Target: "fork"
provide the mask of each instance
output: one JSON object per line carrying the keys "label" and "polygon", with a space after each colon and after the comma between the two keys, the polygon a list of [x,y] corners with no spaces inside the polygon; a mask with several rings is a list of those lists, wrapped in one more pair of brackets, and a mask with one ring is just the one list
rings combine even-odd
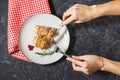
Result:
{"label": "fork", "polygon": [[[57,33],[54,37],[55,42],[59,42],[59,41],[64,35],[67,31],[65,30],[68,30],[64,27],[59,27],[61,28],[57,29]],[[58,35],[59,35],[59,36],[58,37]]]}
{"label": "fork", "polygon": [[65,52],[61,51],[61,50],[57,45],[53,44],[54,46],[54,47],[53,51],[56,52],[60,51],[60,54],[61,52],[64,56],[68,57],[72,57],[71,56],[66,54]]}
{"label": "fork", "polygon": [[64,26],[59,26],[61,27],[57,29],[57,33],[59,33],[59,32],[63,27]]}

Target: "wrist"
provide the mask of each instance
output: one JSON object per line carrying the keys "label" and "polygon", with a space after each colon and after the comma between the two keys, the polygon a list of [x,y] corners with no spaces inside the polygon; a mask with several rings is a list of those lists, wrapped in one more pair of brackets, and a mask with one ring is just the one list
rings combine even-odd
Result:
{"label": "wrist", "polygon": [[104,71],[110,72],[115,74],[120,75],[120,71],[119,66],[120,66],[120,62],[109,60],[110,59],[103,58],[103,62],[104,66],[100,68],[102,69],[99,70]]}
{"label": "wrist", "polygon": [[90,6],[92,10],[92,14],[93,18],[97,18],[103,16],[105,16],[107,11],[110,9],[107,7],[106,8],[102,5],[93,5],[91,6]]}
{"label": "wrist", "polygon": [[91,7],[91,10],[92,18],[97,18],[102,16],[102,14],[100,10],[99,12],[97,5],[93,5],[89,7]]}
{"label": "wrist", "polygon": [[110,71],[112,66],[112,62],[108,59],[104,58],[103,59],[102,63],[105,64],[101,67],[101,71]]}
{"label": "wrist", "polygon": [[100,59],[100,70],[103,70],[104,66],[104,57],[101,56]]}

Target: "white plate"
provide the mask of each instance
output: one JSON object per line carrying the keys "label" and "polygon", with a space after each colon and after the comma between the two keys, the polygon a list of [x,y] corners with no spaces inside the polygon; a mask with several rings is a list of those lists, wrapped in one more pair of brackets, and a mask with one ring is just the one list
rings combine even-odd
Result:
{"label": "white plate", "polygon": [[[28,50],[28,45],[30,44],[31,46],[32,42],[32,39],[35,35],[33,31],[33,29],[35,25],[42,25],[51,27],[56,28],[60,28],[60,25],[59,27],[60,22],[62,22],[59,18],[51,14],[39,14],[35,15],[26,20],[23,24],[20,30],[19,35],[19,45],[21,50],[25,56],[33,62],[40,64],[49,64],[53,63],[57,61],[61,58],[62,58],[63,55],[60,53],[54,53],[53,55],[41,56],[34,53],[39,51],[40,52],[43,50],[36,48],[35,48],[31,51]],[[57,40],[57,44],[62,51],[66,52],[68,48],[70,40],[68,29],[67,30],[66,25],[63,29],[62,27],[63,31],[65,28],[65,32],[64,34],[58,42]],[[61,29],[56,37],[58,37],[62,34],[61,30],[62,31]],[[53,47],[50,47],[50,48],[45,51],[53,49]]]}

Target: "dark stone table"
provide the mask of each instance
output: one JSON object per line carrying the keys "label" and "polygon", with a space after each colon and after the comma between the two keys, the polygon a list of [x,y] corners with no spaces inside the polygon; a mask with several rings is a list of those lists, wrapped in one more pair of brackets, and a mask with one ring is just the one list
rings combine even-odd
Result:
{"label": "dark stone table", "polygon": [[[8,15],[7,17],[8,9],[8,0],[0,0],[0,80],[120,80],[120,77],[114,74],[106,72],[103,72],[99,71],[89,76],[83,73],[73,71],[72,67],[70,62],[66,61],[65,57],[64,57],[60,60],[57,62],[53,64],[44,66],[33,63],[26,62],[12,57],[9,54],[8,56],[7,45],[7,21]],[[71,39],[70,44],[70,46],[67,52],[67,54],[81,55],[88,54],[94,54],[106,57],[107,58],[113,60],[120,61],[120,16],[114,16],[116,17],[110,16],[108,17],[102,17],[91,21],[86,23],[80,24],[72,24],[68,25],[68,29],[69,29]],[[53,14],[61,18],[64,11],[73,5],[77,3],[86,4],[88,5],[97,4],[103,3],[108,1],[110,0],[49,0],[51,8],[52,14]]]}

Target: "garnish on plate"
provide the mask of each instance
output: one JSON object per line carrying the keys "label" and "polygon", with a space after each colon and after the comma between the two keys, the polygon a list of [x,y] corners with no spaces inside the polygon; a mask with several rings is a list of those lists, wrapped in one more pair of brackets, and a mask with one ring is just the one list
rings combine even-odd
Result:
{"label": "garnish on plate", "polygon": [[42,56],[50,55],[54,54],[54,52],[50,50],[48,52],[42,51],[44,52],[36,52],[34,53]]}
{"label": "garnish on plate", "polygon": [[28,50],[33,50],[34,48],[34,46],[32,45],[28,45]]}

